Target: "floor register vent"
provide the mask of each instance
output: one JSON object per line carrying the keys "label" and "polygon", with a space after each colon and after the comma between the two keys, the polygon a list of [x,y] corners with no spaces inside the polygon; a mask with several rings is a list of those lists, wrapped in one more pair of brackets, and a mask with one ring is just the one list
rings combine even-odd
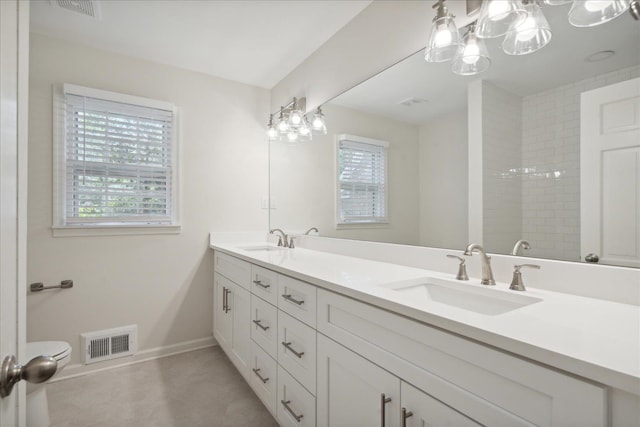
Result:
{"label": "floor register vent", "polygon": [[137,346],[137,325],[130,325],[123,327],[86,333],[81,334],[83,349],[84,347],[84,363],[88,364],[117,358],[135,354]]}

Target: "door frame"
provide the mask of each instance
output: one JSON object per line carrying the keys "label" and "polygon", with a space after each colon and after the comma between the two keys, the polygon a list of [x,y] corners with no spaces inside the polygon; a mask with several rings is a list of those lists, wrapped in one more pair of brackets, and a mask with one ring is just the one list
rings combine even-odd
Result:
{"label": "door frame", "polygon": [[[24,364],[26,345],[26,301],[27,209],[28,99],[29,17],[29,2],[25,0],[0,0],[0,57],[1,61],[0,78],[0,267],[0,358],[13,354]],[[0,426],[24,426],[26,422],[26,388],[24,384],[18,384],[13,393],[0,402]]]}

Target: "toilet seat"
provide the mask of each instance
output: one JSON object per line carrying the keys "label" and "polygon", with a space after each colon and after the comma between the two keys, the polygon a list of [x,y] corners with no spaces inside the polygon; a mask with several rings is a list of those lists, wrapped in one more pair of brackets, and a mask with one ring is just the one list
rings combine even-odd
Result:
{"label": "toilet seat", "polygon": [[39,341],[37,342],[28,342],[26,346],[26,360],[28,361],[40,355],[48,355],[59,361],[69,356],[71,352],[71,348],[68,343],[61,341]]}

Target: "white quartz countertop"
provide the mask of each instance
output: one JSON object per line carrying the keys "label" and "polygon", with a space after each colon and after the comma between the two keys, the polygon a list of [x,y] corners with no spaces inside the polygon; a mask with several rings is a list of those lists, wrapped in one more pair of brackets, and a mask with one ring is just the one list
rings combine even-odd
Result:
{"label": "white quartz countertop", "polygon": [[[241,244],[215,240],[213,235],[209,246],[258,265],[364,302],[518,355],[606,385],[640,395],[640,307],[631,305],[542,290],[528,287],[521,295],[542,300],[533,304],[500,314],[482,314],[422,298],[413,298],[392,289],[399,283],[418,283],[425,278],[455,279],[455,275],[301,248],[267,251],[245,250],[241,247],[264,246],[264,242],[245,241]],[[509,283],[499,283],[494,287],[486,287],[479,284],[479,278],[471,277],[467,282],[457,281],[456,285],[482,288],[482,292],[515,293],[508,289]]]}

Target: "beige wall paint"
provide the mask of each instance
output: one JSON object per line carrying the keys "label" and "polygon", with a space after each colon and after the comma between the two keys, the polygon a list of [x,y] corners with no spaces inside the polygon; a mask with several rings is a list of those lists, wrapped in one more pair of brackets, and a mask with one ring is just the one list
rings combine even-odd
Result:
{"label": "beige wall paint", "polygon": [[468,243],[468,177],[467,110],[462,110],[428,121],[419,127],[419,165],[420,201],[420,245],[441,248],[463,249]]}
{"label": "beige wall paint", "polygon": [[[327,135],[314,137],[310,143],[291,144],[276,142],[271,142],[271,195],[277,207],[272,211],[271,225],[290,231],[304,231],[312,226],[319,228],[321,236],[410,244],[418,244],[418,204],[418,130],[416,126],[369,114],[343,107],[329,104],[323,110],[329,123],[330,130]],[[335,215],[336,163],[335,140],[337,134],[347,134],[389,141],[389,224],[378,226],[353,226],[336,230]]]}
{"label": "beige wall paint", "polygon": [[[65,279],[74,279],[74,289],[28,294],[27,340],[65,340],[73,345],[72,363],[80,362],[79,333],[131,324],[139,325],[139,350],[152,349],[211,336],[213,258],[208,246],[209,231],[264,230],[268,227],[267,211],[260,209],[260,199],[267,194],[267,147],[264,141],[264,121],[268,116],[269,94],[266,90],[200,74],[75,45],[33,34],[31,38],[28,223],[28,281],[54,285]],[[52,237],[52,85],[64,82],[174,102],[181,110],[181,140],[182,232],[176,235],[83,237]]]}

